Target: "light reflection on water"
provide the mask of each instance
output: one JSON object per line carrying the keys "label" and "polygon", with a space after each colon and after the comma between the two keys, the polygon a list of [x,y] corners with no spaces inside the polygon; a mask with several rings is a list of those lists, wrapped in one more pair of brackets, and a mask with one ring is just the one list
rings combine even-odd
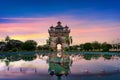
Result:
{"label": "light reflection on water", "polygon": [[[97,58],[91,58],[90,60],[86,60],[83,55],[70,55],[69,58],[70,58],[70,62],[71,64],[69,66],[70,70],[68,69],[69,75],[68,80],[92,80],[96,80],[97,77],[97,80],[105,80],[106,76],[110,76],[109,77],[111,80],[120,80],[120,78],[117,76],[120,76],[119,74],[120,68],[120,58],[118,56],[114,56],[110,58],[112,59],[106,59],[102,56],[101,56]],[[50,56],[46,55],[37,55],[36,59],[35,59],[31,61],[27,61],[20,59],[22,60],[10,62],[9,64],[7,67],[6,62],[5,64],[6,59],[1,59],[0,62],[0,79],[6,79],[6,76],[9,79],[17,80],[19,79],[23,80],[23,79],[27,79],[29,78],[31,80],[35,79],[36,80],[38,79],[43,80],[50,80],[48,79],[52,77],[49,76],[50,63],[48,59],[50,59]],[[66,80],[63,76],[63,79],[61,80]],[[60,65],[57,62],[58,66]],[[8,72],[8,67],[9,66],[9,70]],[[110,77],[111,75],[114,77]],[[95,77],[92,76],[95,75]],[[56,80],[56,79],[57,78],[53,79]],[[53,55],[52,58],[53,60]],[[64,65],[66,65],[65,63]],[[22,75],[22,79],[21,78]],[[108,79],[108,77],[106,78]],[[113,75],[114,74],[116,75]],[[88,78],[89,76],[89,79]]]}

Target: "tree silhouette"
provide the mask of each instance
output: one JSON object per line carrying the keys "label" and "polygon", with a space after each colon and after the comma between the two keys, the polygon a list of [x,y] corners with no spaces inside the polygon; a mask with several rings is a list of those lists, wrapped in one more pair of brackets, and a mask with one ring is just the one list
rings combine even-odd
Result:
{"label": "tree silhouette", "polygon": [[5,40],[7,43],[10,39],[10,37],[8,36],[6,36]]}

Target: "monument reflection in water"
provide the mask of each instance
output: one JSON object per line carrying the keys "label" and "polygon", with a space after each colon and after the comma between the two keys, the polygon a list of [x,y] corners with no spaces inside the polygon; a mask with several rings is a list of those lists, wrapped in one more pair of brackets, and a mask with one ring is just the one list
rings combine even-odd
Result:
{"label": "monument reflection in water", "polygon": [[59,80],[61,80],[61,76],[65,75],[66,77],[70,72],[70,66],[72,65],[72,61],[69,56],[68,54],[65,54],[61,52],[61,49],[57,48],[57,49],[59,52],[55,54],[55,53],[49,55],[48,64],[49,62],[49,67],[48,71],[51,76],[56,75],[58,79]]}

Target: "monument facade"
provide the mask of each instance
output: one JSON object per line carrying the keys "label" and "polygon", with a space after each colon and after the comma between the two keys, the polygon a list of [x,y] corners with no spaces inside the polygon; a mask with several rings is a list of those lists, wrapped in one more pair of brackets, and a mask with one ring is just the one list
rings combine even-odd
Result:
{"label": "monument facade", "polygon": [[50,27],[50,29],[48,29],[49,36],[49,40],[48,38],[47,42],[49,45],[54,51],[57,50],[57,45],[61,45],[61,50],[63,50],[63,48],[68,47],[69,47],[69,46],[72,42],[72,37],[68,35],[70,35],[70,30],[68,26],[67,25],[64,27],[60,24],[63,24],[59,21],[58,21],[56,26],[55,27],[53,26]]}

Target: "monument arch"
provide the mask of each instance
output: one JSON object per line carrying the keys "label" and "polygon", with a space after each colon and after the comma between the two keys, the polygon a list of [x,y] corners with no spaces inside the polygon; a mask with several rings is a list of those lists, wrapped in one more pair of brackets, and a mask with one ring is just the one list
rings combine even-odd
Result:
{"label": "monument arch", "polygon": [[58,21],[56,26],[54,27],[55,26],[51,26],[48,30],[49,36],[49,40],[48,38],[47,43],[49,43],[49,45],[55,52],[57,49],[57,45],[60,44],[61,44],[62,51],[64,49],[62,48],[68,47],[69,47],[69,46],[72,42],[72,37],[70,35],[70,30],[68,26],[67,25],[64,27],[63,27],[61,22],[59,21]]}

